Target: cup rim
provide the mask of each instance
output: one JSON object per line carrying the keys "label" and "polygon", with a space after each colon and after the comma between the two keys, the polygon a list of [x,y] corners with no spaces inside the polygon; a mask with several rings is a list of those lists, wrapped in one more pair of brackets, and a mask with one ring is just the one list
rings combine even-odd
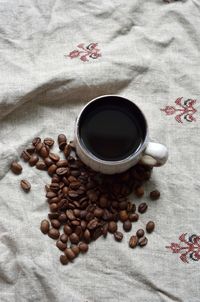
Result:
{"label": "cup rim", "polygon": [[[119,95],[111,94],[107,94],[109,95],[102,95],[95,98],[94,98],[85,105],[79,113],[79,114],[76,120],[75,131],[76,137],[78,141],[79,145],[79,146],[84,154],[94,161],[95,161],[101,164],[113,166],[114,165],[124,164],[129,162],[134,159],[141,153],[143,152],[146,147],[149,140],[149,132],[147,120],[144,114],[140,108],[132,101],[125,97],[123,97]],[[135,152],[122,160],[110,161],[103,160],[97,157],[81,143],[81,141],[79,133],[79,127],[80,119],[83,113],[90,104],[102,98],[106,98],[108,97],[116,97],[122,99],[123,99],[134,104],[143,116],[146,126],[146,131],[145,138],[143,142]]]}

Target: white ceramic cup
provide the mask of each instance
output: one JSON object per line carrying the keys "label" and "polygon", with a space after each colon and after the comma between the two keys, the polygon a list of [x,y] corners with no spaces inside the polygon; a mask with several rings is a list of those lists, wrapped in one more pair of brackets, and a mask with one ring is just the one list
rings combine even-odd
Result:
{"label": "white ceramic cup", "polygon": [[[148,126],[147,121],[143,113],[136,104],[129,100],[120,96],[116,95],[103,95],[92,100],[86,104],[79,114],[76,120],[75,127],[74,136],[74,140],[76,148],[76,151],[81,160],[88,166],[94,170],[106,174],[112,174],[124,172],[139,162],[139,163],[153,167],[157,167],[163,165],[167,160],[168,156],[168,152],[167,147],[159,143],[151,142],[150,143]],[[80,120],[82,116],[90,106],[96,102],[106,101],[111,102],[109,101],[115,102],[116,100],[121,101],[123,107],[123,101],[129,102],[137,108],[138,112],[143,118],[143,129],[145,127],[145,133],[143,142],[135,152],[124,159],[111,161],[103,160],[97,157],[84,145],[80,136]]]}

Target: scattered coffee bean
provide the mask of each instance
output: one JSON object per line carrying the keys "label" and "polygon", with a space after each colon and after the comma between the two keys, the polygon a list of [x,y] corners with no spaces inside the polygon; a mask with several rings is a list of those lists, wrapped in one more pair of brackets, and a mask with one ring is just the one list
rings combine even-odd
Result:
{"label": "scattered coffee bean", "polygon": [[146,212],[148,207],[148,205],[144,202],[140,204],[138,208],[138,212],[142,214]]}
{"label": "scattered coffee bean", "polygon": [[48,233],[48,236],[52,238],[53,239],[58,239],[60,235],[59,231],[57,229],[53,228],[51,228]]}
{"label": "scattered coffee bean", "polygon": [[28,162],[31,157],[30,153],[26,150],[24,150],[21,154],[21,159],[22,157],[24,161],[27,162]]}
{"label": "scattered coffee bean", "polygon": [[62,234],[60,237],[60,239],[63,243],[67,243],[68,239],[68,236],[66,234]]}
{"label": "scattered coffee bean", "polygon": [[33,146],[28,147],[25,151],[27,151],[31,156],[35,151],[35,147]]}
{"label": "scattered coffee bean", "polygon": [[43,147],[43,143],[39,142],[39,144],[38,142],[35,148],[38,153],[39,153],[42,147]]}
{"label": "scattered coffee bean", "polygon": [[[49,153],[48,148],[47,150],[47,146],[44,145],[39,151],[41,157],[44,158],[48,157]],[[36,147],[37,149],[37,146]]]}
{"label": "scattered coffee bean", "polygon": [[138,186],[135,190],[135,195],[138,197],[142,197],[144,194],[144,189],[141,185],[139,188]]}
{"label": "scattered coffee bean", "polygon": [[49,166],[48,170],[48,174],[51,176],[56,172],[57,168],[56,164],[51,164],[53,165]]}
{"label": "scattered coffee bean", "polygon": [[114,233],[114,237],[116,241],[122,241],[123,237],[123,234],[120,232],[118,231]]}
{"label": "scattered coffee bean", "polygon": [[56,219],[52,219],[51,222],[52,227],[58,229],[59,229],[61,225],[60,221]]}
{"label": "scattered coffee bean", "polygon": [[105,223],[102,228],[102,233],[104,238],[108,237],[107,236],[108,230],[108,223]]}
{"label": "scattered coffee bean", "polygon": [[66,265],[67,265],[69,261],[66,255],[62,255],[61,254],[60,259],[61,264]]}
{"label": "scattered coffee bean", "polygon": [[145,234],[143,229],[138,229],[136,233],[136,236],[139,238],[143,237],[144,235]]}
{"label": "scattered coffee bean", "polygon": [[14,161],[13,163],[12,161],[11,167],[10,167],[12,172],[17,175],[21,174],[22,170],[22,167],[18,162]]}
{"label": "scattered coffee bean", "polygon": [[46,220],[42,220],[41,222],[40,229],[43,234],[47,234],[49,231],[50,226],[49,221],[45,219]]}
{"label": "scattered coffee bean", "polygon": [[157,190],[153,190],[155,191],[150,192],[150,199],[152,200],[156,200],[160,198],[160,192]]}
{"label": "scattered coffee bean", "polygon": [[56,242],[56,246],[62,251],[64,251],[66,248],[66,244],[64,243],[60,240],[59,240]]}
{"label": "scattered coffee bean", "polygon": [[36,164],[36,168],[40,170],[46,170],[47,168],[45,163],[43,162],[45,161],[39,160]]}
{"label": "scattered coffee bean", "polygon": [[129,221],[131,220],[127,220],[123,223],[123,227],[124,231],[129,232],[131,230],[132,226],[131,222]]}
{"label": "scattered coffee bean", "polygon": [[129,219],[129,216],[126,210],[123,210],[119,212],[119,217],[121,222],[124,222]]}
{"label": "scattered coffee bean", "polygon": [[66,225],[68,224],[64,225],[64,230],[65,234],[69,236],[72,232],[72,228],[68,225]]}
{"label": "scattered coffee bean", "polygon": [[56,162],[60,160],[60,157],[57,155],[51,152],[49,154],[49,158],[54,162]]}
{"label": "scattered coffee bean", "polygon": [[33,156],[32,154],[29,160],[29,165],[31,166],[35,166],[38,161],[39,161],[39,156],[38,158],[37,154],[33,154]]}
{"label": "scattered coffee bean", "polygon": [[114,234],[117,230],[117,226],[116,222],[112,221],[108,223],[108,230],[109,232]]}
{"label": "scattered coffee bean", "polygon": [[138,243],[138,239],[137,236],[133,235],[134,236],[131,236],[129,241],[129,245],[131,248],[135,248],[136,247]]}
{"label": "scattered coffee bean", "polygon": [[75,254],[71,248],[66,248],[64,252],[68,259],[71,261],[74,259],[75,259],[76,255]]}
{"label": "scattered coffee bean", "polygon": [[32,142],[33,146],[35,146],[39,143],[41,142],[41,138],[39,137],[35,137]]}
{"label": "scattered coffee bean", "polygon": [[84,243],[80,243],[79,245],[79,249],[81,253],[86,253],[87,252],[89,247],[88,248],[88,244]]}
{"label": "scattered coffee bean", "polygon": [[70,240],[72,244],[77,244],[79,242],[79,238],[77,234],[76,233],[72,233],[69,237]]}
{"label": "scattered coffee bean", "polygon": [[146,230],[148,233],[152,233],[153,232],[155,227],[155,223],[153,221],[149,221],[146,225]]}
{"label": "scattered coffee bean", "polygon": [[65,167],[61,167],[56,169],[56,174],[60,176],[65,175],[68,173],[69,169]]}
{"label": "scattered coffee bean", "polygon": [[141,247],[143,247],[147,245],[148,241],[149,240],[145,237],[143,237],[138,240],[138,245]]}
{"label": "scattered coffee bean", "polygon": [[51,148],[54,144],[54,140],[53,139],[48,137],[49,138],[45,138],[44,140],[44,144],[50,147]]}
{"label": "scattered coffee bean", "polygon": [[132,222],[134,222],[138,221],[139,217],[140,216],[136,213],[132,213],[130,214],[129,215],[129,220]]}
{"label": "scattered coffee bean", "polygon": [[22,189],[26,192],[29,192],[31,188],[31,184],[26,180],[21,180],[20,184]]}

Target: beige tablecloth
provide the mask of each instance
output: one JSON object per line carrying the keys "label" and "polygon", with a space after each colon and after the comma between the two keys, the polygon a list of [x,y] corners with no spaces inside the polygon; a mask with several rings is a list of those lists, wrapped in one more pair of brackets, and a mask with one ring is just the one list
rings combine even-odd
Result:
{"label": "beige tablecloth", "polygon": [[[199,56],[200,46],[200,0],[175,1],[151,0],[114,1],[104,0],[47,1],[0,0],[0,183],[0,302],[48,301],[57,302],[148,302],[173,301],[200,302],[200,223],[199,214],[200,168],[199,116],[200,82]],[[132,234],[150,219],[154,219],[156,223],[156,230],[149,238],[149,243],[145,248],[132,250],[127,246],[130,234],[126,234],[122,243],[116,243],[110,234],[106,240],[102,238],[91,244],[88,254],[78,257],[73,265],[63,266],[58,262],[60,253],[51,239],[42,235],[39,229],[40,221],[48,214],[48,207],[45,199],[44,186],[50,179],[48,175],[23,163],[23,174],[17,177],[8,170],[11,161],[18,158],[22,149],[36,136],[56,138],[58,133],[65,132],[69,139],[73,139],[73,129],[75,117],[84,104],[94,97],[104,94],[119,94],[133,100],[144,112],[148,120],[151,138],[167,145],[170,153],[168,163],[163,167],[155,169],[151,180],[146,187],[146,194],[143,200],[149,203],[149,210],[132,229]],[[19,181],[22,177],[26,178],[33,184],[30,194],[24,194],[19,187]],[[148,202],[148,192],[157,187],[161,192],[161,199],[156,202]],[[140,201],[133,197],[137,205]]]}

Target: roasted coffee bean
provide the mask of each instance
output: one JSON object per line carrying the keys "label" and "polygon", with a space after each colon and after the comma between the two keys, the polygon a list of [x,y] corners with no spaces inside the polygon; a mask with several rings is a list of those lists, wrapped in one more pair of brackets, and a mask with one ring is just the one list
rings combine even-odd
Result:
{"label": "roasted coffee bean", "polygon": [[12,161],[11,167],[10,167],[12,172],[17,175],[21,174],[22,170],[22,167],[18,162],[14,161],[13,163]]}
{"label": "roasted coffee bean", "polygon": [[73,176],[70,175],[68,178],[68,180],[70,183],[78,181],[77,180],[77,178]]}
{"label": "roasted coffee bean", "polygon": [[106,196],[101,196],[99,200],[99,203],[100,207],[105,208],[108,206],[108,200]]}
{"label": "roasted coffee bean", "polygon": [[54,219],[58,219],[59,217],[59,213],[55,213],[57,212],[53,213],[49,213],[48,216],[50,220]]}
{"label": "roasted coffee bean", "polygon": [[145,237],[143,237],[138,240],[138,245],[141,247],[143,247],[147,245],[148,241],[149,240]]}
{"label": "roasted coffee bean", "polygon": [[36,151],[39,152],[40,152],[41,148],[44,146],[43,143],[40,142],[36,144],[38,145],[35,146]]}
{"label": "roasted coffee bean", "polygon": [[63,243],[67,243],[68,239],[68,236],[66,234],[62,234],[60,237],[60,239]]}
{"label": "roasted coffee bean", "polygon": [[87,195],[90,201],[92,202],[96,202],[98,198],[98,196],[96,192],[94,191],[89,191],[91,192],[87,192]]}
{"label": "roasted coffee bean", "polygon": [[122,241],[123,237],[123,234],[120,232],[118,231],[114,233],[114,237],[116,241]]}
{"label": "roasted coffee bean", "polygon": [[64,149],[63,151],[66,158],[70,155],[71,149],[70,145],[66,145],[65,144]]}
{"label": "roasted coffee bean", "polygon": [[61,254],[60,259],[61,264],[66,265],[67,265],[69,261],[66,255],[62,255]]}
{"label": "roasted coffee bean", "polygon": [[39,137],[35,137],[32,141],[32,145],[35,146],[39,143],[41,142],[41,138]]}
{"label": "roasted coffee bean", "polygon": [[59,149],[63,151],[65,147],[67,144],[67,142],[66,142],[62,141],[64,142],[59,143]]}
{"label": "roasted coffee bean", "polygon": [[105,223],[102,228],[102,233],[104,238],[107,237],[108,229],[108,223]]}
{"label": "roasted coffee bean", "polygon": [[67,217],[65,213],[61,213],[58,218],[58,219],[62,224],[67,222]]}
{"label": "roasted coffee bean", "polygon": [[56,162],[60,160],[60,158],[57,154],[50,152],[49,154],[49,158],[54,162]]}
{"label": "roasted coffee bean", "polygon": [[51,222],[52,227],[57,228],[55,229],[59,229],[61,225],[60,221],[56,219],[52,219]]}
{"label": "roasted coffee bean", "polygon": [[94,216],[95,215],[91,212],[88,212],[85,219],[87,220],[85,221],[89,221],[93,220]]}
{"label": "roasted coffee bean", "polygon": [[81,211],[79,209],[75,209],[73,212],[76,217],[79,218],[80,216]]}
{"label": "roasted coffee bean", "polygon": [[23,151],[22,151],[21,155],[21,159],[22,157],[24,161],[27,162],[28,162],[31,157],[30,153],[26,150],[25,150]]}
{"label": "roasted coffee bean", "polygon": [[74,245],[72,246],[71,247],[72,252],[73,251],[76,256],[78,256],[80,251],[79,246],[75,245]]}
{"label": "roasted coffee bean", "polygon": [[58,160],[60,161],[56,162],[57,167],[67,167],[68,165],[68,161],[66,160]]}
{"label": "roasted coffee bean", "polygon": [[48,137],[44,139],[44,144],[50,147],[51,148],[54,144],[54,140],[51,138]]}
{"label": "roasted coffee bean", "polygon": [[71,261],[74,259],[75,259],[76,255],[75,254],[71,248],[66,248],[64,252],[68,259]]}
{"label": "roasted coffee bean", "polygon": [[70,226],[66,225],[64,225],[64,233],[69,236],[71,233],[72,235],[72,228]]}
{"label": "roasted coffee bean", "polygon": [[46,194],[46,197],[51,199],[52,198],[56,197],[58,195],[56,193],[52,191],[48,191]]}
{"label": "roasted coffee bean", "polygon": [[135,248],[136,247],[138,243],[138,239],[137,236],[134,235],[130,237],[129,244],[130,248]]}
{"label": "roasted coffee bean", "polygon": [[56,172],[57,168],[56,164],[52,164],[52,165],[48,167],[48,174],[51,176]]}
{"label": "roasted coffee bean", "polygon": [[94,219],[90,220],[87,225],[87,228],[90,230],[94,230],[99,224],[98,219],[97,221],[95,217]]}
{"label": "roasted coffee bean", "polygon": [[89,247],[88,248],[88,244],[82,242],[82,243],[79,244],[79,249],[81,253],[86,253],[87,252]]}
{"label": "roasted coffee bean", "polygon": [[142,214],[146,212],[148,207],[148,205],[144,202],[142,203],[138,206],[138,212]]}
{"label": "roasted coffee bean", "polygon": [[116,222],[112,221],[111,220],[108,224],[108,231],[111,233],[115,233],[117,230],[117,226]]}
{"label": "roasted coffee bean", "polygon": [[136,236],[139,238],[143,237],[145,233],[143,229],[138,229],[136,233]]}
{"label": "roasted coffee bean", "polygon": [[140,186],[136,188],[135,191],[135,195],[140,198],[141,197],[144,195],[144,187]]}
{"label": "roasted coffee bean", "polygon": [[71,188],[69,189],[75,190],[79,188],[81,184],[79,181],[74,181],[76,182],[71,182],[69,187]]}
{"label": "roasted coffee bean", "polygon": [[78,170],[71,170],[71,175],[75,177],[78,177],[80,175],[80,171]]}
{"label": "roasted coffee bean", "polygon": [[62,176],[68,174],[69,170],[68,168],[64,167],[60,167],[56,169],[56,174],[60,176]]}
{"label": "roasted coffee bean", "polygon": [[136,205],[134,203],[128,202],[127,205],[127,212],[130,213],[135,213],[136,209]]}
{"label": "roasted coffee bean", "polygon": [[127,220],[123,223],[123,227],[124,231],[129,232],[131,230],[132,226],[131,222],[129,221],[131,220]]}
{"label": "roasted coffee bean", "polygon": [[76,226],[75,227],[80,225],[80,220],[72,220],[71,222],[72,226]]}
{"label": "roasted coffee bean", "polygon": [[92,237],[93,240],[95,241],[96,240],[103,234],[102,229],[101,227],[97,227],[94,231]]}
{"label": "roasted coffee bean", "polygon": [[123,210],[119,212],[119,217],[121,222],[126,222],[124,221],[128,220],[129,216],[126,210]]}
{"label": "roasted coffee bean", "polygon": [[66,142],[67,140],[66,136],[63,134],[59,134],[58,137],[58,144],[60,144],[62,142]]}
{"label": "roasted coffee bean", "polygon": [[58,248],[59,249],[62,251],[64,251],[66,248],[66,244],[61,241],[62,240],[58,240],[56,243],[56,245]]}
{"label": "roasted coffee bean", "polygon": [[73,200],[77,200],[75,199],[79,198],[79,196],[76,191],[74,191],[70,190],[69,192],[68,190],[68,196]]}
{"label": "roasted coffee bean", "polygon": [[72,233],[69,237],[70,240],[72,244],[77,244],[79,241],[79,237],[76,233]]}
{"label": "roasted coffee bean", "polygon": [[127,208],[127,202],[125,201],[123,201],[119,203],[119,209],[122,210],[126,210]]}
{"label": "roasted coffee bean", "polygon": [[58,239],[60,235],[59,231],[57,229],[53,228],[51,228],[48,233],[48,236],[52,238],[53,239]]}
{"label": "roasted coffee bean", "polygon": [[80,239],[82,237],[83,233],[82,229],[80,225],[79,225],[77,226],[76,227],[74,232],[79,236]]}
{"label": "roasted coffee bean", "polygon": [[45,158],[48,157],[49,153],[47,146],[44,145],[40,150],[39,152],[41,157]]}
{"label": "roasted coffee bean", "polygon": [[38,158],[37,154],[33,154],[33,156],[32,154],[29,160],[29,165],[31,166],[35,166],[38,161],[39,161],[39,156]]}
{"label": "roasted coffee bean", "polygon": [[50,186],[49,185],[45,185],[45,191],[46,193],[50,191]]}
{"label": "roasted coffee bean", "polygon": [[103,209],[99,208],[96,208],[94,211],[94,216],[98,218],[101,218],[102,217],[104,213]]}
{"label": "roasted coffee bean", "polygon": [[35,151],[35,147],[33,146],[28,147],[25,151],[27,151],[31,156]]}
{"label": "roasted coffee bean", "polygon": [[44,160],[44,161],[47,167],[48,166],[49,167],[50,166],[55,163],[49,158],[51,157],[46,157]]}
{"label": "roasted coffee bean", "polygon": [[39,160],[36,164],[36,168],[40,170],[46,170],[47,169],[46,165],[43,160]]}
{"label": "roasted coffee bean", "polygon": [[89,230],[87,228],[84,232],[83,237],[86,242],[89,243],[91,239],[91,235]]}
{"label": "roasted coffee bean", "polygon": [[49,206],[49,207],[52,213],[53,212],[57,212],[58,208],[58,205],[55,203],[51,203]]}
{"label": "roasted coffee bean", "polygon": [[146,225],[146,230],[148,233],[152,233],[153,232],[155,227],[155,223],[153,221],[149,221]]}
{"label": "roasted coffee bean", "polygon": [[21,180],[20,184],[22,189],[26,192],[29,192],[31,188],[31,184],[26,180]]}
{"label": "roasted coffee bean", "polygon": [[59,191],[60,187],[61,186],[57,183],[52,183],[50,186],[50,191],[51,189],[54,193],[55,192]]}
{"label": "roasted coffee bean", "polygon": [[67,210],[66,213],[67,218],[70,220],[75,220],[76,218],[74,215],[73,211],[71,210]]}
{"label": "roasted coffee bean", "polygon": [[160,192],[157,190],[153,190],[155,191],[150,192],[150,199],[152,200],[156,200],[160,198]]}
{"label": "roasted coffee bean", "polygon": [[140,216],[136,213],[132,213],[130,214],[129,215],[129,220],[132,222],[134,222],[138,221],[139,217]]}
{"label": "roasted coffee bean", "polygon": [[87,224],[85,220],[81,220],[81,227],[84,232],[85,228],[86,230]]}
{"label": "roasted coffee bean", "polygon": [[40,229],[43,234],[47,234],[49,231],[50,226],[49,221],[45,219],[46,220],[42,220],[41,222]]}

